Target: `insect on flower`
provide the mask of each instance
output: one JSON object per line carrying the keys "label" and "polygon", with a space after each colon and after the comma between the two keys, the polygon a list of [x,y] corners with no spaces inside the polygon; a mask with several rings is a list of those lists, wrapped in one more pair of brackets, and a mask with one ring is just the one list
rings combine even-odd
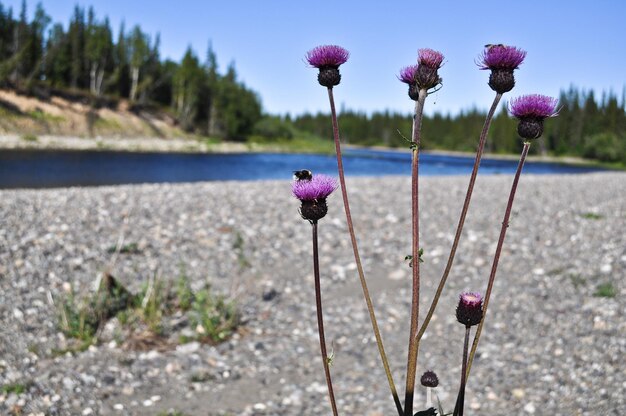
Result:
{"label": "insect on flower", "polygon": [[304,169],[302,170],[298,170],[293,172],[294,176],[294,180],[302,181],[304,180],[308,181],[312,180],[313,176],[311,171],[309,170]]}
{"label": "insect on flower", "polygon": [[505,47],[506,45],[499,43],[501,44],[485,44],[485,46],[483,46],[487,49],[490,49],[494,47]]}

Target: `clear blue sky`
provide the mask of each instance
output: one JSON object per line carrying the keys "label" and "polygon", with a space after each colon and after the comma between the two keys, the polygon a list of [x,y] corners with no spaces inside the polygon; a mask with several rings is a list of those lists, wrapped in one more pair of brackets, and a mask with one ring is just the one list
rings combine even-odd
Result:
{"label": "clear blue sky", "polygon": [[[369,112],[386,109],[408,113],[413,107],[406,94],[406,86],[396,79],[400,67],[415,63],[418,48],[427,47],[439,50],[447,57],[441,72],[445,86],[427,103],[427,112],[456,112],[474,106],[486,110],[494,95],[487,85],[488,71],[479,71],[473,62],[486,42],[519,46],[528,51],[527,60],[516,73],[517,86],[508,96],[535,93],[554,95],[571,84],[600,93],[612,89],[621,98],[626,82],[626,2],[606,0],[584,1],[569,0],[491,1],[434,0],[428,1],[318,1],[156,0],[42,0],[44,7],[54,22],[68,23],[75,4],[87,7],[93,5],[98,17],[108,16],[116,33],[122,19],[128,28],[138,23],[149,34],[161,33],[161,56],[179,60],[189,44],[203,59],[210,39],[222,70],[231,61],[235,62],[240,79],[260,94],[265,112],[281,114],[328,111],[326,91],[316,83],[316,70],[306,66],[302,58],[308,49],[321,44],[338,44],[351,51],[351,58],[342,68],[342,84],[334,89],[338,106]],[[18,13],[21,0],[0,0],[3,5],[12,7]],[[34,11],[35,0],[28,0],[29,16]]]}

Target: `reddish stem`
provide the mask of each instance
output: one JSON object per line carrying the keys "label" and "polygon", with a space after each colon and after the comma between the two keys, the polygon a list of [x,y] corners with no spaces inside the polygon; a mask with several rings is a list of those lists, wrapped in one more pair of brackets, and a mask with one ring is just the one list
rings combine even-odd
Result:
{"label": "reddish stem", "polygon": [[452,267],[456,252],[460,239],[469,207],[472,195],[486,140],[490,125],[502,95],[497,93],[487,116],[481,133],[478,147],[464,202],[457,227],[454,239],[445,269],[441,278],[435,294],[424,321],[421,326],[417,337],[419,342],[421,339],[429,324],[436,308],[446,282]]}
{"label": "reddish stem", "polygon": [[350,209],[345,180],[342,158],[338,124],[337,119],[332,88],[328,88],[328,92],[331,111],[331,115],[333,130],[333,134],[337,158],[338,172],[343,200],[347,224],[351,240],[356,265],[362,289],[379,352],[381,358],[393,399],[397,409],[399,416],[403,415],[402,406],[393,379],[375,314],[370,294],[366,282],[360,257]]}
{"label": "reddish stem", "polygon": [[483,317],[477,328],[474,338],[468,361],[466,378],[469,378],[471,368],[487,313],[487,311],[494,282],[502,249],[509,223],[510,216],[515,195],[518,184],[525,160],[529,150],[530,142],[525,142],[521,154],[510,193],[503,220],[499,238],[497,245],[489,278],[488,285],[483,304]]}
{"label": "reddish stem", "polygon": [[415,104],[415,110],[412,135],[412,250],[412,293],[411,316],[409,343],[407,366],[405,398],[405,416],[412,416],[413,409],[414,391],[419,345],[419,341],[417,338],[419,310],[420,275],[419,246],[419,151],[421,127],[424,105],[427,94],[426,90],[420,89],[418,99]]}
{"label": "reddish stem", "polygon": [[317,225],[317,221],[313,221],[312,226],[313,256],[314,269],[315,291],[316,306],[319,337],[321,354],[323,363],[330,402],[334,416],[338,415],[334,394],[329,366],[328,357],[326,348],[324,331],[321,293],[318,246]]}

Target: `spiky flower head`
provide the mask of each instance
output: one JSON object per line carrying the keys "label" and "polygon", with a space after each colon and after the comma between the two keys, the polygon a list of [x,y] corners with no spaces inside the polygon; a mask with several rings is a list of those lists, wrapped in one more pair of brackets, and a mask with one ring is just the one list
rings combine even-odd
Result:
{"label": "spiky flower head", "polygon": [[423,48],[418,50],[418,61],[419,65],[423,65],[435,69],[439,69],[443,62],[444,57],[442,53],[429,48]]}
{"label": "spiky flower head", "polygon": [[440,52],[428,48],[418,49],[418,67],[415,76],[416,82],[419,89],[424,89],[428,90],[435,87],[441,83],[441,79],[438,74],[438,70],[442,65],[444,57]]}
{"label": "spiky flower head", "polygon": [[435,372],[429,370],[425,372],[424,372],[420,380],[421,384],[426,387],[434,388],[438,386],[439,382],[438,378]]}
{"label": "spiky flower head", "polygon": [[543,134],[543,122],[545,118],[558,116],[558,99],[543,95],[533,94],[518,97],[511,100],[509,104],[509,110],[511,114],[519,120],[517,130],[519,135],[526,140],[530,140],[538,138]]}
{"label": "spiky flower head", "polygon": [[458,305],[456,311],[457,320],[464,325],[469,326],[477,325],[481,320],[483,316],[482,295],[477,292],[465,292],[460,295]]}
{"label": "spiky flower head", "polygon": [[495,45],[486,45],[484,50],[479,58],[478,66],[483,70],[490,69],[491,71],[488,85],[495,91],[502,94],[513,89],[515,82],[513,71],[522,63],[526,56],[526,51],[513,46],[507,46],[500,43]]}
{"label": "spiky flower head", "polygon": [[309,180],[295,180],[292,184],[292,194],[301,201],[300,213],[303,218],[312,222],[316,222],[325,216],[328,209],[326,199],[337,187],[337,181],[333,178],[329,176],[321,174],[316,174]]}
{"label": "spiky flower head", "polygon": [[485,48],[480,57],[480,61],[479,65],[481,70],[492,69],[490,70],[499,69],[508,69],[512,70],[517,69],[524,60],[526,56],[527,52],[519,48],[513,46],[509,46],[501,44],[495,45],[486,45]]}
{"label": "spiky flower head", "polygon": [[311,66],[319,69],[318,82],[323,86],[330,88],[340,83],[341,77],[338,67],[348,61],[349,53],[346,49],[336,45],[323,45],[314,48],[306,53],[306,60]]}
{"label": "spiky flower head", "polygon": [[418,65],[411,65],[401,69],[398,78],[401,82],[408,84],[409,88],[408,92],[409,96],[412,100],[418,100],[419,88],[417,85],[417,79]]}

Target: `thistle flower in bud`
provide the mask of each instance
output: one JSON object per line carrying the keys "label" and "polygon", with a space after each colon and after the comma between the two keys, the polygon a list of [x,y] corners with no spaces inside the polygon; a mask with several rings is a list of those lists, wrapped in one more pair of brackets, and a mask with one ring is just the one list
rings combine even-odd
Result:
{"label": "thistle flower in bud", "polygon": [[513,89],[515,82],[513,71],[522,63],[526,56],[526,51],[516,47],[498,44],[496,45],[486,45],[484,50],[477,63],[482,70],[490,69],[491,71],[488,85],[496,92],[502,94]]}
{"label": "thistle flower in bud", "polygon": [[418,67],[415,76],[418,88],[428,90],[435,87],[441,83],[441,79],[438,74],[438,70],[441,66],[443,62],[444,56],[439,52],[428,48],[418,49]]}
{"label": "thistle flower in bud", "polygon": [[419,93],[419,88],[417,85],[417,79],[418,65],[413,65],[402,68],[398,77],[400,81],[409,85],[408,95],[412,100],[417,101]]}
{"label": "thistle flower in bud", "polygon": [[339,66],[345,63],[349,57],[349,52],[345,49],[336,45],[322,45],[324,46],[319,46],[307,52],[306,59],[311,66],[319,69],[318,82],[323,86],[330,88],[340,83],[341,77],[339,70]]}
{"label": "thistle flower in bud", "polygon": [[538,94],[519,96],[511,100],[509,104],[510,113],[519,120],[517,129],[518,133],[523,139],[528,140],[539,138],[543,133],[543,120],[549,117],[554,117],[558,115],[558,99]]}
{"label": "thistle flower in bud", "polygon": [[424,372],[420,380],[421,384],[426,387],[434,388],[438,386],[439,382],[438,378],[435,372],[429,370],[425,372]]}
{"label": "thistle flower in bud", "polygon": [[292,194],[301,201],[300,213],[303,218],[313,223],[324,217],[328,209],[326,199],[337,187],[337,182],[334,178],[321,174],[316,174],[309,180],[295,180],[292,184]]}
{"label": "thistle flower in bud", "polygon": [[482,297],[480,293],[476,292],[465,292],[460,295],[458,305],[456,311],[457,320],[468,327],[476,325],[482,320],[483,314]]}

